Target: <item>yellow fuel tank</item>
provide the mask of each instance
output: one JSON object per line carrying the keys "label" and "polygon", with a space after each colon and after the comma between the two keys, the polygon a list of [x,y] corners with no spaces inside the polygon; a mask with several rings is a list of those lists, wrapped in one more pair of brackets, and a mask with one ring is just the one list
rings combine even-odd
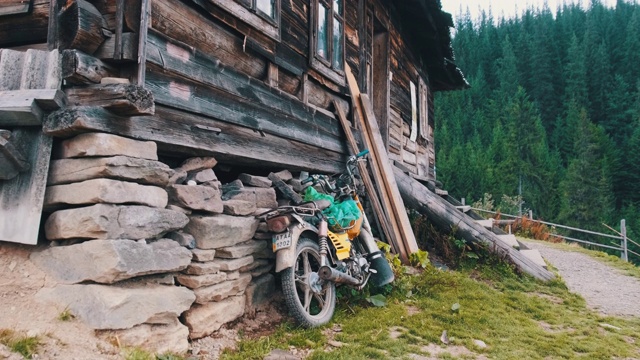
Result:
{"label": "yellow fuel tank", "polygon": [[350,255],[351,242],[350,242],[348,233],[344,233],[338,234],[328,231],[328,237],[334,246],[336,250],[336,255],[339,260],[343,260],[349,257]]}

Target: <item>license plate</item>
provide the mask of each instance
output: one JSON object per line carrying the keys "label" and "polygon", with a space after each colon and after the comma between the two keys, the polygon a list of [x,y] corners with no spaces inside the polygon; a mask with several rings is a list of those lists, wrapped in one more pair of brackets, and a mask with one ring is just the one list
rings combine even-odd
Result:
{"label": "license plate", "polygon": [[272,238],[273,250],[275,252],[281,249],[287,248],[291,246],[292,242],[292,238],[291,234],[288,230],[287,232],[279,234],[275,234]]}

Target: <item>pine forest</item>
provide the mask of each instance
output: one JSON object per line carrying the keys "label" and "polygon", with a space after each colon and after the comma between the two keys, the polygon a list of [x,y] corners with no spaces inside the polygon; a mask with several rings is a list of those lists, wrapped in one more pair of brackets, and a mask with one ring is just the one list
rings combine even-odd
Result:
{"label": "pine forest", "polygon": [[494,19],[490,13],[485,13],[478,19],[471,19],[470,14],[457,18],[453,45],[457,62],[471,86],[468,90],[439,93],[436,98],[436,137],[437,177],[452,196],[474,202],[493,203],[495,209],[507,214],[532,211],[535,218],[605,233],[604,223],[617,228],[621,218],[626,220],[629,238],[640,239],[640,3],[619,0],[615,7],[608,7],[596,0],[586,8],[575,5],[564,5],[558,9],[543,8],[526,10],[516,19]]}

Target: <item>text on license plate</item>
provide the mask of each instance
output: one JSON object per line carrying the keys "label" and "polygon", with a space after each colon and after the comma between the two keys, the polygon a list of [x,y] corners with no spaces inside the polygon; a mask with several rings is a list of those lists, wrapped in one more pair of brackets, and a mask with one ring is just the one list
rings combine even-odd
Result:
{"label": "text on license plate", "polygon": [[292,239],[291,234],[288,230],[287,232],[273,235],[272,241],[273,245],[273,251],[275,252],[281,249],[287,248],[291,246],[292,242]]}

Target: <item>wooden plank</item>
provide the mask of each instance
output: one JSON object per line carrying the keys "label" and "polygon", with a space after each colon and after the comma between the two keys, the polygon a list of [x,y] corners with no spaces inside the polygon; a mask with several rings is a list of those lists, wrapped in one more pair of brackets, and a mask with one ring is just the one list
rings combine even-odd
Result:
{"label": "wooden plank", "polygon": [[[138,49],[139,33],[128,32],[121,34],[119,43],[114,36],[103,42],[101,46],[92,55],[101,60],[114,60],[118,61],[122,60],[127,61],[137,61],[138,57]],[[116,51],[120,51],[120,53],[116,55]]]}
{"label": "wooden plank", "polygon": [[488,249],[500,256],[506,256],[522,271],[531,275],[540,280],[547,281],[554,279],[555,275],[541,267],[518,251],[500,241],[495,234],[479,225],[469,216],[459,211],[456,207],[432,192],[419,182],[405,174],[398,168],[393,169],[402,198],[408,206],[426,215],[435,225],[444,230],[450,230],[452,226],[456,226],[456,234],[468,241],[475,244],[489,244]]}
{"label": "wooden plank", "polygon": [[[346,153],[344,144],[339,136],[322,131],[318,121],[319,113],[311,114],[307,113],[305,117],[294,117],[260,105],[260,101],[233,95],[217,89],[211,86],[207,86],[156,71],[150,66],[145,87],[152,91],[157,103],[218,119],[238,125],[250,128],[262,134],[269,134],[319,146],[335,152]],[[246,88],[247,93],[251,91],[251,88]]]}
{"label": "wooden plank", "polygon": [[103,31],[108,27],[106,21],[98,10],[90,2],[83,0],[69,0],[59,15],[59,33],[60,49],[77,49],[85,52],[89,54],[93,54],[107,37]]}
{"label": "wooden plank", "polygon": [[25,53],[17,51],[5,49],[0,49],[0,90],[19,90],[20,86]]}
{"label": "wooden plank", "polygon": [[348,85],[355,104],[356,116],[358,127],[363,133],[362,137],[365,147],[371,151],[371,158],[374,160],[369,163],[371,167],[372,173],[378,189],[382,203],[382,207],[386,216],[390,221],[392,228],[392,238],[397,240],[397,249],[399,257],[404,263],[408,263],[409,253],[404,243],[402,233],[394,215],[391,214],[393,210],[391,206],[390,196],[384,184],[384,176],[381,171],[377,162],[375,149],[371,139],[367,134],[363,109],[361,103],[357,100],[360,94],[357,82],[348,64],[345,64]]}
{"label": "wooden plank", "polygon": [[28,13],[30,11],[32,0],[0,0],[0,16],[4,16],[11,15]]}
{"label": "wooden plank", "polygon": [[111,84],[109,85],[92,85],[84,87],[76,87],[67,89],[66,92],[69,100],[69,104],[77,106],[100,106],[118,115],[124,116],[141,115],[150,115],[154,113],[155,108],[153,95],[150,90],[141,87],[137,85],[127,84]]}
{"label": "wooden plank", "polygon": [[249,101],[254,105],[260,105],[273,114],[283,118],[305,122],[305,127],[317,127],[319,131],[340,137],[339,125],[337,120],[326,115],[312,111],[303,103],[296,98],[278,89],[267,86],[264,82],[237,71],[233,67],[222,64],[219,59],[203,53],[196,49],[190,49],[173,42],[154,31],[150,31],[148,45],[148,61],[153,64],[192,80],[197,83],[209,85],[237,97],[237,101]]}
{"label": "wooden plank", "polygon": [[402,158],[404,163],[412,165],[415,167],[417,164],[417,158],[415,154],[410,152],[405,149],[403,149],[402,152]]}
{"label": "wooden plank", "polygon": [[3,17],[0,23],[0,46],[5,47],[29,43],[39,43],[46,42],[49,22],[49,13],[51,0],[32,0],[32,8],[30,12],[26,13]]}
{"label": "wooden plank", "polygon": [[21,172],[27,171],[31,166],[22,152],[13,142],[11,131],[0,129],[0,180],[8,180],[13,178]]}
{"label": "wooden plank", "polygon": [[[125,4],[125,0],[116,0],[115,28],[115,38],[114,36],[115,46],[113,56],[114,59],[123,59],[123,35]],[[137,46],[137,40],[136,43]]]}
{"label": "wooden plank", "polygon": [[389,194],[393,213],[399,225],[403,238],[408,253],[413,253],[419,250],[407,213],[396,183],[392,167],[387,155],[373,111],[373,108],[367,95],[361,93],[360,98],[363,107],[365,118],[365,124],[372,141],[377,157],[377,161],[385,178],[385,185]]}
{"label": "wooden plank", "polygon": [[34,89],[30,90],[0,91],[0,126],[24,126],[41,125],[44,112],[56,110],[66,105],[66,97],[63,92],[59,90],[39,89]]}
{"label": "wooden plank", "polygon": [[0,181],[0,241],[5,241],[33,245],[37,244],[48,171],[51,153],[52,138],[43,134],[37,126],[14,129],[12,135],[16,144],[23,144],[25,149],[25,155],[31,166],[29,170],[8,181]]}
{"label": "wooden plank", "polygon": [[87,132],[104,132],[147,141],[154,141],[158,144],[160,151],[173,155],[214,156],[222,162],[232,162],[237,165],[254,166],[264,168],[273,167],[329,173],[338,173],[344,170],[344,154],[331,151],[317,146],[289,140],[277,135],[258,132],[253,129],[162,106],[156,105],[155,115],[146,116],[121,117],[99,107],[66,108],[50,114],[42,125],[45,133],[58,137],[68,137]]}
{"label": "wooden plank", "polygon": [[[389,219],[384,211],[378,194],[366,166],[363,162],[358,162],[358,168],[360,176],[363,182],[377,220],[381,227],[385,237],[396,253],[399,253],[399,248],[398,239],[393,237],[393,229]],[[344,131],[351,153],[355,154],[359,153],[359,148],[355,138],[351,129],[351,125],[341,108],[337,104],[335,105],[337,116],[340,121]]]}
{"label": "wooden plank", "polygon": [[67,83],[72,85],[99,84],[103,77],[119,77],[119,71],[114,67],[90,55],[88,55],[78,50],[64,50],[61,54],[61,73],[62,77]]}
{"label": "wooden plank", "polygon": [[140,15],[140,26],[138,32],[139,34],[137,56],[138,54],[137,63],[136,84],[143,86],[146,82],[146,68],[148,47],[147,43],[149,28],[151,25],[151,9],[150,0],[141,0]]}

